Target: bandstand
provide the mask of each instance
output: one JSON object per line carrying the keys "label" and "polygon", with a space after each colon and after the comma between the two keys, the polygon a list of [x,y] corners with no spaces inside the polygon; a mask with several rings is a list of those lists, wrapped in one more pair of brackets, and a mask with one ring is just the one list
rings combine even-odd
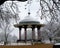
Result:
{"label": "bandstand", "polygon": [[29,41],[34,42],[36,41],[35,37],[36,39],[35,35],[36,33],[35,32],[35,28],[37,28],[37,32],[38,36],[37,37],[37,41],[41,42],[41,35],[40,28],[44,26],[44,24],[41,24],[39,20],[38,22],[38,18],[37,20],[33,15],[33,17],[29,14],[32,14],[30,12],[30,8],[31,2],[32,1],[28,0],[28,16],[27,16],[17,24],[13,25],[18,28],[19,28],[19,39],[16,41],[21,42],[22,41],[21,36],[22,38],[21,33],[22,28],[24,28],[24,32],[25,36],[24,34],[24,40],[22,40],[26,43],[28,41],[27,38],[27,29],[30,28],[32,29],[32,39]]}
{"label": "bandstand", "polygon": [[35,42],[36,41],[35,36],[35,28],[37,28],[37,35],[38,33],[37,40],[39,42],[41,42],[41,39],[40,28],[44,26],[44,24],[42,24],[35,18],[29,15],[31,14],[29,12],[28,14],[29,16],[27,16],[22,20],[18,23],[20,24],[15,24],[14,26],[18,28],[19,28],[19,39],[16,41],[21,42],[22,41],[21,36],[22,38],[21,33],[22,28],[24,28],[24,35],[25,33],[24,40],[25,44],[28,40],[27,39],[27,29],[30,28],[32,29],[32,39],[29,41]]}

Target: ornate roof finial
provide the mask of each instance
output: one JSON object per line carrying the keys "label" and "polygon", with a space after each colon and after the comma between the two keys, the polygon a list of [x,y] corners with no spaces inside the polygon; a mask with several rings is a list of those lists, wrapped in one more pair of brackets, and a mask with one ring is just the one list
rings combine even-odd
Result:
{"label": "ornate roof finial", "polygon": [[30,12],[28,12],[28,15],[30,15]]}
{"label": "ornate roof finial", "polygon": [[28,2],[28,17],[31,13],[30,12],[30,8],[31,2],[32,1],[28,0],[29,4]]}

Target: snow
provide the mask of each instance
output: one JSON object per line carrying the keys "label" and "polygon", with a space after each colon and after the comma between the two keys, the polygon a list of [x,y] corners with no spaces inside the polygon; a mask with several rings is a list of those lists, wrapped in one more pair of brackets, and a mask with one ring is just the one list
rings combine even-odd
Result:
{"label": "snow", "polygon": [[53,45],[60,45],[60,43],[56,43]]}

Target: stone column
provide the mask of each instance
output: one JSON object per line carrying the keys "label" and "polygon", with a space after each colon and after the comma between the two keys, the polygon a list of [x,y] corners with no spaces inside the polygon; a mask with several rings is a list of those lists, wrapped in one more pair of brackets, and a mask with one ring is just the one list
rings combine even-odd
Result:
{"label": "stone column", "polygon": [[37,30],[38,36],[38,41],[41,41],[41,37],[40,34],[41,36],[40,31],[40,26],[37,26]]}
{"label": "stone column", "polygon": [[27,41],[27,26],[24,26],[25,36],[25,44]]}
{"label": "stone column", "polygon": [[18,38],[17,43],[21,41],[21,28],[23,27],[19,27],[19,40]]}
{"label": "stone column", "polygon": [[35,26],[33,24],[32,29],[32,39],[34,42],[35,38]]}
{"label": "stone column", "polygon": [[19,40],[21,40],[21,27],[19,27]]}

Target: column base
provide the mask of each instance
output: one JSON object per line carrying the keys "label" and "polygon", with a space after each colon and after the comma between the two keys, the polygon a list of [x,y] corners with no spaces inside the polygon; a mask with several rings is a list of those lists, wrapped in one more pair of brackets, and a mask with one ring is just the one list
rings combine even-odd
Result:
{"label": "column base", "polygon": [[19,42],[21,42],[21,40],[17,40],[17,44]]}
{"label": "column base", "polygon": [[40,40],[34,40],[36,39],[30,41],[35,42],[41,42],[41,38]]}
{"label": "column base", "polygon": [[31,40],[34,42],[41,42],[41,40]]}
{"label": "column base", "polygon": [[17,43],[21,42],[25,42],[25,40],[19,40],[21,39],[17,40]]}
{"label": "column base", "polygon": [[40,40],[37,41],[40,42],[41,42],[41,38]]}
{"label": "column base", "polygon": [[31,41],[35,42],[37,40],[35,39],[31,39]]}

